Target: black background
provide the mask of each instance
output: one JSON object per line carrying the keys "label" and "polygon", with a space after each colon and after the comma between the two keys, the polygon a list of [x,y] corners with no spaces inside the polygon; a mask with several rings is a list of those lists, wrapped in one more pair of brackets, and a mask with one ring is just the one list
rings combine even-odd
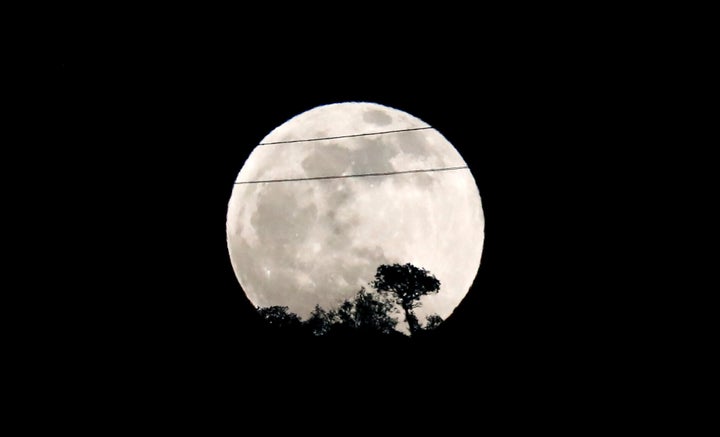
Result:
{"label": "black background", "polygon": [[[608,143],[610,125],[623,122],[605,110],[619,82],[612,67],[598,62],[593,45],[574,46],[568,38],[541,39],[468,33],[443,37],[393,34],[383,44],[357,36],[347,40],[345,50],[333,47],[324,32],[291,34],[279,43],[262,43],[245,34],[210,32],[200,37],[163,37],[100,44],[61,39],[49,45],[49,62],[40,76],[45,93],[49,146],[34,172],[54,181],[43,207],[54,214],[50,258],[62,258],[45,276],[66,284],[66,293],[44,293],[40,300],[58,329],[47,336],[51,354],[70,373],[99,381],[181,395],[199,392],[278,404],[289,395],[326,393],[339,387],[385,398],[388,386],[393,395],[428,403],[454,389],[503,402],[520,392],[540,397],[561,389],[566,397],[610,381],[620,365],[617,352],[635,347],[631,340],[618,341],[623,309],[616,306],[620,292],[608,285],[607,274],[594,268],[607,252],[600,249],[606,215],[598,168],[618,155]],[[477,180],[486,219],[485,242],[480,270],[470,293],[432,340],[424,343],[385,344],[301,342],[266,337],[233,272],[225,243],[225,214],[234,179],[250,151],[271,130],[293,116],[318,105],[346,101],[372,101],[411,113],[436,128],[460,151]]]}

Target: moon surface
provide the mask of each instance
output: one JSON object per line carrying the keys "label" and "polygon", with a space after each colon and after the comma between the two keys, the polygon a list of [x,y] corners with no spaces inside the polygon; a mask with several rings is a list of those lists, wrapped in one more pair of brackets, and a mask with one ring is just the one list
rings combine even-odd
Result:
{"label": "moon surface", "polygon": [[[306,319],[317,303],[325,309],[335,308],[373,280],[376,269],[380,264],[409,263],[426,269],[442,282],[439,293],[422,297],[415,314],[422,323],[427,315],[436,314],[446,319],[466,295],[479,269],[484,237],[484,217],[478,189],[469,168],[459,153],[440,133],[421,120],[403,111],[372,103],[352,102],[320,106],[295,116],[269,133],[251,153],[237,177],[228,206],[227,223],[227,242],[232,265],[240,283],[252,304],[261,307],[280,305]],[[406,326],[403,316],[398,315],[399,327]]]}

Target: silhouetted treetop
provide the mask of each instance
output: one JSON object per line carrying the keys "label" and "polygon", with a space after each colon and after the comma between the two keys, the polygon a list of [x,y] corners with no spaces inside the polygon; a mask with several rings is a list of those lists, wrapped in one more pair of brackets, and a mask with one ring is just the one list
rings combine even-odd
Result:
{"label": "silhouetted treetop", "polygon": [[442,317],[436,314],[434,314],[426,317],[426,324],[424,328],[426,330],[433,330],[437,328],[443,321]]}
{"label": "silhouetted treetop", "polygon": [[375,275],[375,280],[370,284],[381,293],[390,293],[394,296],[395,300],[404,310],[411,335],[416,333],[421,329],[418,321],[412,310],[420,305],[419,299],[425,295],[438,292],[440,287],[440,281],[423,268],[419,268],[409,263],[403,265],[397,264],[379,266]]}
{"label": "silhouetted treetop", "polygon": [[397,303],[404,307],[414,308],[420,305],[419,302],[420,297],[429,294],[438,292],[440,287],[440,281],[423,268],[419,268],[409,263],[403,265],[397,264],[379,266],[372,284],[379,292],[392,292],[396,297]]}
{"label": "silhouetted treetop", "polygon": [[391,333],[396,328],[397,320],[390,316],[394,311],[393,304],[380,296],[376,293],[371,293],[362,288],[358,293],[354,301],[354,322],[357,329],[387,334]]}
{"label": "silhouetted treetop", "polygon": [[433,330],[444,320],[437,315],[426,316],[425,328],[421,325],[412,310],[420,306],[420,298],[425,295],[439,292],[440,281],[426,270],[408,263],[403,265],[397,264],[378,266],[374,281],[370,283],[377,291],[369,291],[362,287],[353,298],[343,301],[337,308],[328,310],[316,305],[306,322],[295,314],[290,312],[286,306],[257,307],[261,317],[273,331],[280,329],[285,332],[293,332],[298,335],[331,336],[362,338],[372,338],[379,334],[403,336],[396,328],[398,321],[393,315],[399,312],[397,305],[402,308],[411,335]]}
{"label": "silhouetted treetop", "polygon": [[327,335],[330,331],[331,327],[337,322],[338,317],[336,311],[327,311],[318,305],[316,305],[309,318],[305,323],[305,324],[313,335],[318,336]]}
{"label": "silhouetted treetop", "polygon": [[376,292],[367,290],[363,287],[357,293],[354,298],[343,301],[337,309],[325,310],[317,304],[307,320],[303,322],[297,315],[288,311],[288,307],[274,306],[262,308],[258,307],[259,313],[264,321],[272,328],[284,328],[283,331],[292,331],[316,336],[335,335],[352,335],[401,334],[394,329],[398,322],[392,315],[397,312],[393,302]]}
{"label": "silhouetted treetop", "polygon": [[272,306],[263,308],[259,307],[257,309],[260,315],[268,325],[274,328],[279,328],[283,329],[292,328],[296,329],[300,327],[302,323],[299,317],[295,314],[289,311],[288,306]]}

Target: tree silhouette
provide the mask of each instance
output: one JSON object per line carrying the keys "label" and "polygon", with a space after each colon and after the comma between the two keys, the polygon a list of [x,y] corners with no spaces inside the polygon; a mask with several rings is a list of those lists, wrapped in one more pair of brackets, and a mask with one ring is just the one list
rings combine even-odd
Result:
{"label": "tree silhouette", "polygon": [[443,321],[443,320],[439,315],[435,314],[426,317],[426,324],[424,328],[426,330],[433,330],[437,328]]}
{"label": "tree silhouette", "polygon": [[392,315],[395,311],[394,304],[379,293],[369,292],[363,286],[353,298],[346,300],[335,310],[325,310],[317,304],[305,323],[295,314],[288,311],[288,307],[277,306],[261,308],[257,307],[261,317],[273,328],[297,332],[301,331],[317,336],[333,335],[338,336],[360,336],[398,333],[394,330],[398,322]]}
{"label": "tree silhouette", "polygon": [[338,322],[338,317],[336,311],[327,311],[318,305],[316,305],[309,318],[305,323],[305,324],[312,334],[316,336],[328,335],[334,324]]}
{"label": "tree silhouette", "polygon": [[257,309],[260,315],[270,327],[277,329],[298,329],[302,324],[301,320],[296,314],[289,312],[288,307],[286,306],[271,306],[262,308],[258,307]]}
{"label": "tree silhouette", "polygon": [[338,335],[348,335],[352,332],[363,334],[389,334],[393,332],[398,321],[391,316],[394,311],[393,304],[378,294],[366,291],[364,287],[358,291],[355,297],[344,301],[337,310],[328,311],[317,305],[304,324],[313,335],[318,336],[331,334]]}
{"label": "tree silhouette", "polygon": [[388,334],[394,331],[395,327],[398,322],[391,315],[393,311],[393,304],[375,293],[369,293],[363,287],[357,294],[354,300],[354,320],[355,328],[364,331]]}
{"label": "tree silhouette", "polygon": [[403,265],[397,264],[379,266],[376,272],[375,279],[371,284],[379,293],[391,293],[394,297],[395,301],[404,311],[411,335],[416,334],[421,328],[416,316],[412,310],[420,305],[419,300],[422,296],[439,292],[440,281],[423,268],[419,268],[409,263]]}
{"label": "tree silhouette", "polygon": [[341,325],[345,328],[349,329],[353,329],[357,327],[355,320],[354,313],[354,302],[351,300],[347,300],[342,303],[337,311],[337,316],[338,320],[335,324]]}

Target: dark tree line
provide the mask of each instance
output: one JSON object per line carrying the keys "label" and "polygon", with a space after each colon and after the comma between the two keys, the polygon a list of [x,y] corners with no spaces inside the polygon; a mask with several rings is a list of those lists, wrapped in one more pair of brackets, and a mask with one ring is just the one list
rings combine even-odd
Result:
{"label": "dark tree line", "polygon": [[412,309],[420,306],[419,300],[422,296],[439,292],[440,282],[425,269],[418,268],[409,263],[404,265],[396,264],[378,266],[374,281],[370,283],[378,292],[367,291],[363,286],[354,297],[343,302],[336,308],[327,310],[317,305],[306,321],[301,320],[297,315],[289,311],[288,307],[276,306],[258,308],[259,314],[271,329],[280,329],[289,331],[302,332],[316,336],[331,336],[356,334],[373,335],[389,335],[398,333],[396,328],[398,321],[394,316],[398,311],[396,304],[402,309],[411,335],[417,335],[419,332],[433,330],[442,323],[443,319],[437,315],[426,316],[425,326],[421,325]]}

